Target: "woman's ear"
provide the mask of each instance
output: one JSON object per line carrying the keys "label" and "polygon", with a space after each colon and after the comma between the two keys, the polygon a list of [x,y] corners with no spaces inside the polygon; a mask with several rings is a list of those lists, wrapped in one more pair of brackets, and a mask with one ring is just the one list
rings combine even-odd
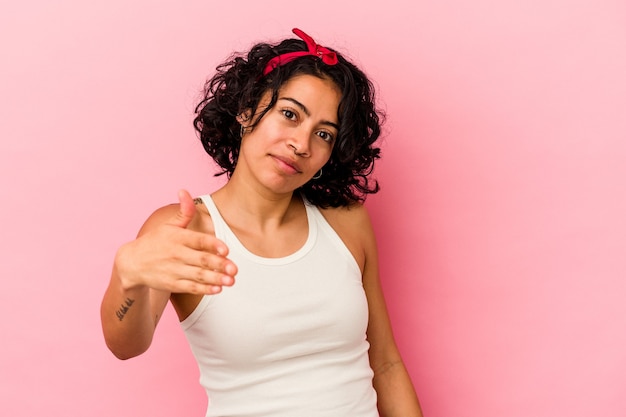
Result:
{"label": "woman's ear", "polygon": [[251,113],[250,109],[247,109],[237,115],[236,118],[237,122],[239,122],[242,126],[247,127],[248,123],[250,120]]}
{"label": "woman's ear", "polygon": [[240,137],[243,138],[244,134],[249,130],[251,119],[250,114],[251,116],[251,111],[249,110],[245,110],[237,115],[236,118],[237,121],[240,125]]}

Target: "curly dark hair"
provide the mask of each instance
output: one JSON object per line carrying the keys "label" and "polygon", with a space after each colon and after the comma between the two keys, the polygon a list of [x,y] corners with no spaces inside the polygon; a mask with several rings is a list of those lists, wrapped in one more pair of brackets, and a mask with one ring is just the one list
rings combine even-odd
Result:
{"label": "curly dark hair", "polygon": [[216,68],[217,73],[206,82],[202,99],[196,107],[196,116],[193,122],[205,150],[215,161],[222,170],[215,175],[232,175],[237,163],[241,141],[238,115],[247,110],[256,115],[257,108],[264,93],[271,91],[271,102],[260,113],[253,122],[252,129],[276,103],[281,86],[296,75],[311,75],[332,80],[339,88],[342,94],[338,110],[339,131],[330,159],[324,166],[322,178],[309,181],[298,190],[310,203],[320,207],[338,207],[364,201],[367,195],[379,191],[378,181],[369,177],[374,167],[374,161],[380,157],[380,148],[373,145],[381,133],[381,126],[384,115],[375,105],[375,91],[371,82],[362,71],[336,51],[338,61],[337,65],[327,65],[315,56],[303,56],[276,68],[263,77],[263,71],[267,63],[274,57],[288,52],[307,51],[306,43],[298,39],[286,39],[276,45],[265,43],[255,44],[247,54],[235,54]]}

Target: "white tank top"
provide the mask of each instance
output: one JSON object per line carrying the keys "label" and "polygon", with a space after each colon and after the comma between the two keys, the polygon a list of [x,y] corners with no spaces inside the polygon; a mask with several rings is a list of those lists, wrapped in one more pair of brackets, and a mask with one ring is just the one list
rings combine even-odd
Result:
{"label": "white tank top", "polygon": [[266,258],[255,255],[245,248],[224,221],[210,196],[202,196],[212,218],[216,236],[228,245],[230,258],[238,267],[235,286],[225,287],[218,295],[204,296],[192,314],[181,323],[200,369],[200,381],[210,399],[206,417],[246,416],[265,417],[377,417],[376,394],[372,385],[373,373],[369,364],[366,331],[368,320],[367,300],[363,289],[360,269],[350,252],[316,207],[306,204],[309,232],[305,244],[293,254],[280,258]]}

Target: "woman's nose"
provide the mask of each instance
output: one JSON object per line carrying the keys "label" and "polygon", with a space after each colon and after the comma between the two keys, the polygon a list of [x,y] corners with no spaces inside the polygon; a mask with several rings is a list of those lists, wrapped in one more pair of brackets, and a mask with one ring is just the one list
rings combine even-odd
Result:
{"label": "woman's nose", "polygon": [[293,133],[290,137],[287,144],[293,151],[297,155],[303,157],[309,156],[309,137],[303,129],[295,129]]}

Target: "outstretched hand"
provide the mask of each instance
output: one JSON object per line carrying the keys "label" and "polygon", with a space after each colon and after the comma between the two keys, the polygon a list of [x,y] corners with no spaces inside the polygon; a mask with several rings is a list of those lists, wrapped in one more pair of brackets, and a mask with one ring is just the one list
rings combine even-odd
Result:
{"label": "outstretched hand", "polygon": [[232,286],[237,269],[234,263],[227,258],[228,250],[227,246],[213,235],[192,230],[187,228],[198,214],[193,199],[187,191],[181,190],[178,195],[179,201],[178,208],[171,206],[156,212],[146,223],[137,239],[121,247],[115,259],[115,267],[124,287],[129,289],[142,286],[175,293],[212,294],[220,292],[223,286]]}

